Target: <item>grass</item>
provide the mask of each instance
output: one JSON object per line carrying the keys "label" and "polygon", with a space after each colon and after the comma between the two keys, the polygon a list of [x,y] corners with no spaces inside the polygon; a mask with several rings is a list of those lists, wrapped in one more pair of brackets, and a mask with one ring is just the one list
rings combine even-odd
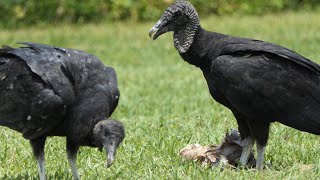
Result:
{"label": "grass", "polygon": [[[181,148],[191,143],[207,144],[220,142],[226,130],[237,127],[236,122],[230,111],[213,100],[209,94],[206,83],[200,70],[188,64],[181,59],[173,46],[172,34],[168,34],[161,37],[156,41],[152,41],[147,34],[153,23],[139,24],[122,23],[106,24],[40,26],[14,30],[6,30],[0,29],[0,43],[15,46],[15,42],[31,41],[65,47],[80,49],[96,55],[108,65],[116,68],[121,94],[120,103],[113,117],[122,121],[126,127],[126,137],[118,152],[114,165],[107,170],[104,165],[106,159],[105,154],[89,147],[82,147],[79,154],[77,163],[82,179],[234,179],[320,179],[320,148],[319,137],[292,129],[276,123],[271,126],[271,132],[266,154],[266,163],[270,165],[270,169],[260,172],[253,170],[233,170],[205,169],[192,162],[183,162],[177,154]],[[286,46],[315,61],[320,63],[320,14],[301,12],[255,17],[216,17],[216,16],[201,20],[202,24],[206,29],[238,36],[256,38]],[[23,139],[21,135],[7,128],[0,127],[0,178],[5,179],[38,179],[36,162],[32,157],[31,149],[27,141]],[[64,138],[54,137],[48,139],[46,145],[46,162],[47,178],[52,179],[71,179],[72,175],[66,159]],[[314,168],[303,168],[312,166]]]}

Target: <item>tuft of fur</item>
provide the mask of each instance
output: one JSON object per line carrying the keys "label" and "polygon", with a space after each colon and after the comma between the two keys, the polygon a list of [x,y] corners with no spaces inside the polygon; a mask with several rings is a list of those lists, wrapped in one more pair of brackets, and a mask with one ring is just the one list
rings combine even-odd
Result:
{"label": "tuft of fur", "polygon": [[[237,130],[232,130],[231,133],[227,132],[221,144],[217,145],[213,145],[213,144],[205,146],[201,146],[200,144],[191,144],[187,146],[180,150],[179,155],[185,160],[194,160],[198,162],[204,166],[210,166],[214,167],[218,166],[227,167],[235,167],[239,165],[239,161],[242,151],[241,141],[240,134]],[[255,160],[253,150],[250,154],[248,165],[250,168],[255,166]]]}

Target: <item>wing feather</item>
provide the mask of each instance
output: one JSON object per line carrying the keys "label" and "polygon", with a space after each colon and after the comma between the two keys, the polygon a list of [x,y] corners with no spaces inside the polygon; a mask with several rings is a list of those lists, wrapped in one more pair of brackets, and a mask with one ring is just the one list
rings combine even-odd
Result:
{"label": "wing feather", "polygon": [[241,38],[236,38],[233,43],[227,43],[222,49],[220,53],[220,55],[229,55],[239,53],[246,53],[250,52],[255,53],[253,52],[260,53],[268,53],[272,54],[276,56],[282,57],[281,60],[286,60],[291,61],[303,67],[318,73],[320,73],[320,67],[319,65],[304,57],[288,49],[281,46],[266,42],[262,41],[249,39]]}
{"label": "wing feather", "polygon": [[217,87],[221,88],[221,90],[230,103],[240,112],[250,119],[269,121],[277,121],[294,128],[316,134],[320,134],[320,102],[320,81],[319,74],[310,72],[310,70],[297,65],[294,61],[286,61],[285,58],[277,55],[265,53],[251,54],[248,51],[246,55],[233,54],[220,56],[213,61],[211,68],[213,77]]}

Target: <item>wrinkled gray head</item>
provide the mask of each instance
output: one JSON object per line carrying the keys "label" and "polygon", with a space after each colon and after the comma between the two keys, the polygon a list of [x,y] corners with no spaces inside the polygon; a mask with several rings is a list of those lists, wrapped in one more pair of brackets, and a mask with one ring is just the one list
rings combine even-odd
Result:
{"label": "wrinkled gray head", "polygon": [[125,132],[123,124],[121,122],[114,120],[105,120],[98,122],[95,126],[93,132],[93,142],[97,147],[105,149],[107,154],[107,167],[111,166],[114,160],[116,153],[117,148],[124,138],[125,136]]}
{"label": "wrinkled gray head", "polygon": [[[149,32],[149,36],[153,38],[153,40],[157,39],[161,35],[167,32],[174,31],[174,44],[176,49],[181,53],[185,53],[190,47],[193,42],[196,31],[199,29],[200,25],[198,14],[196,10],[190,2],[183,0],[177,0],[168,7],[165,11],[158,22],[151,28]],[[155,35],[152,37],[153,33]]]}

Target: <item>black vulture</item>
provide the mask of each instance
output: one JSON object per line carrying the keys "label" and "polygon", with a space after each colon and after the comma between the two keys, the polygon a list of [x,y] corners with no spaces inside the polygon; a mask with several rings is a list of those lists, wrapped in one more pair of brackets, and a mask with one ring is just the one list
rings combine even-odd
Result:
{"label": "black vulture", "polygon": [[236,118],[243,143],[243,149],[240,160],[240,163],[245,166],[248,160],[249,154],[255,142],[257,146],[257,160],[256,169],[262,169],[263,165],[265,149],[267,143],[270,123],[276,121],[296,129],[318,135],[320,134],[320,66],[306,58],[286,48],[270,43],[252,39],[242,38],[207,31],[201,27],[197,11],[190,2],[179,0],[172,3],[172,5],[166,9],[159,21],[149,30],[149,35],[154,40],[166,32],[173,31],[174,45],[183,59],[189,63],[201,69],[208,85],[211,96],[218,102],[230,109]]}
{"label": "black vulture", "polygon": [[88,146],[102,148],[106,150],[107,156],[107,166],[111,165],[114,159],[117,148],[122,141],[125,135],[123,124],[115,120],[108,119],[117,106],[120,94],[117,85],[117,78],[115,70],[110,67],[106,67],[99,59],[94,56],[78,50],[59,48],[41,44],[23,43],[25,46],[18,48],[12,48],[4,45],[0,52],[0,125],[5,126],[22,133],[24,138],[30,141],[35,156],[38,162],[40,180],[45,179],[44,158],[44,149],[45,141],[48,136],[65,136],[67,141],[66,145],[67,155],[72,171],[74,179],[80,179],[77,171],[76,162],[77,153],[80,146]]}

